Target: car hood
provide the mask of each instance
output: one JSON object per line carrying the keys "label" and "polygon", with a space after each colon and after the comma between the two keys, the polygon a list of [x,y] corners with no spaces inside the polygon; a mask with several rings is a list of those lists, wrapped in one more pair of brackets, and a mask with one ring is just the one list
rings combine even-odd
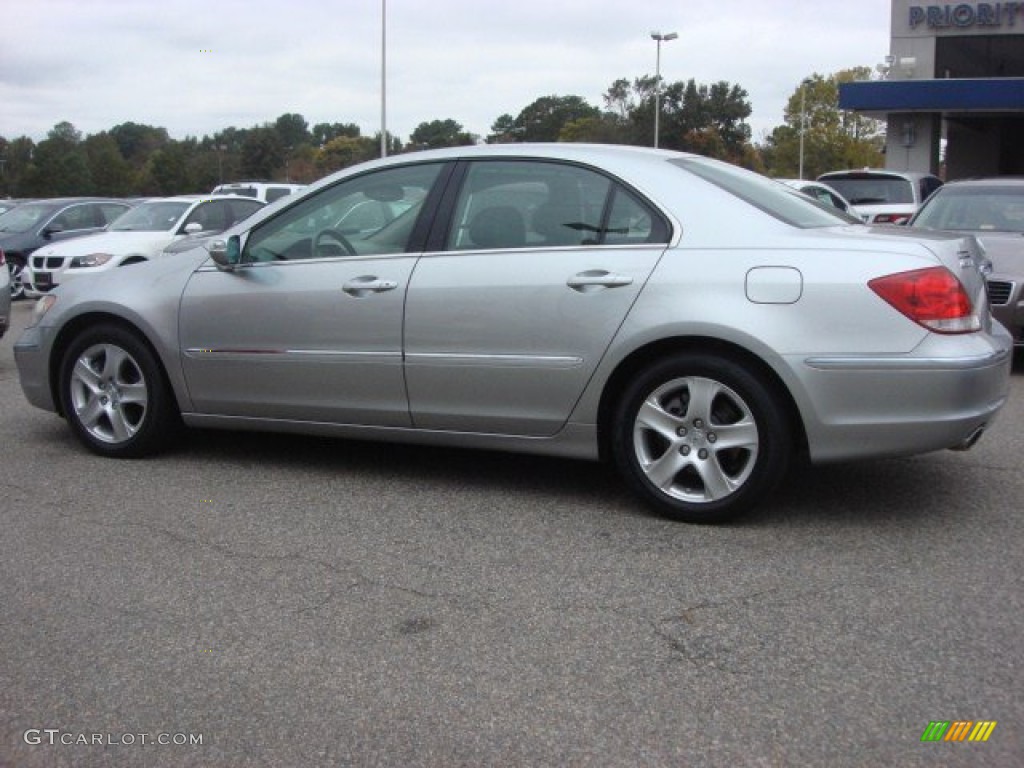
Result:
{"label": "car hood", "polygon": [[35,252],[39,256],[78,256],[96,253],[110,253],[116,255],[123,255],[139,253],[153,255],[157,254],[178,237],[169,231],[156,232],[148,231],[124,231],[112,232],[108,231],[82,237],[70,239],[46,245]]}

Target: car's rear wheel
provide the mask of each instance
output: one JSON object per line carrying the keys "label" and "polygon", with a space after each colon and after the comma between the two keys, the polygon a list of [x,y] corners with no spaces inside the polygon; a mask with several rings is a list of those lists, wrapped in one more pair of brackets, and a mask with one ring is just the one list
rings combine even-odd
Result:
{"label": "car's rear wheel", "polygon": [[689,353],[676,355],[643,370],[624,392],[615,411],[612,438],[612,454],[618,468],[632,488],[660,513],[690,523],[717,523],[732,519],[766,496],[785,475],[793,450],[792,431],[784,408],[773,391],[746,368],[730,360],[709,355]]}
{"label": "car's rear wheel", "polygon": [[117,325],[99,325],[78,335],[67,349],[62,361],[59,383],[62,409],[75,434],[84,445],[98,454],[114,457],[140,457],[163,449],[176,434],[180,425],[180,417],[158,361],[147,345],[133,333]]}

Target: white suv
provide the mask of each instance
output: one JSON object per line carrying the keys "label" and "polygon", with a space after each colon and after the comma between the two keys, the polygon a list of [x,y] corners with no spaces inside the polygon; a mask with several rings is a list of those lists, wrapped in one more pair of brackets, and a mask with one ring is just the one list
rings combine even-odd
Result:
{"label": "white suv", "polygon": [[924,173],[865,168],[860,170],[849,170],[830,172],[819,176],[817,180],[834,188],[854,206],[866,224],[905,224],[929,196],[944,183],[937,177]]}
{"label": "white suv", "polygon": [[238,195],[254,198],[269,203],[305,188],[305,185],[286,183],[254,182],[245,181],[217,185],[212,191],[212,195]]}

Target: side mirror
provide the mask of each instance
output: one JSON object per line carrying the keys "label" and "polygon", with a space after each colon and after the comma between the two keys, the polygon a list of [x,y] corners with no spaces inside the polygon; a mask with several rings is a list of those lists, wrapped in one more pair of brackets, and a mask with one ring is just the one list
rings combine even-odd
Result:
{"label": "side mirror", "polygon": [[184,227],[184,233],[187,235],[191,235],[203,231],[203,225],[195,220]]}
{"label": "side mirror", "polygon": [[237,268],[240,262],[240,240],[238,235],[232,235],[227,240],[219,239],[212,241],[208,247],[208,251],[211,257],[219,269],[226,271],[232,271]]}
{"label": "side mirror", "polygon": [[56,225],[52,225],[43,229],[41,233],[42,237],[47,240],[50,240],[54,234],[58,234],[64,231],[62,226]]}

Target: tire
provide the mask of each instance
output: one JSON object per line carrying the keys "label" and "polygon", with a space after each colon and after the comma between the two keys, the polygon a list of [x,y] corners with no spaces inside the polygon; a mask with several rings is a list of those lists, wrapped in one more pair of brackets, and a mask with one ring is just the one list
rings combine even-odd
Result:
{"label": "tire", "polygon": [[21,280],[22,274],[24,270],[24,264],[19,257],[9,257],[7,264],[9,269],[11,301],[17,301],[25,298],[25,287]]}
{"label": "tire", "polygon": [[136,458],[159,452],[170,444],[180,430],[180,416],[162,369],[151,349],[133,333],[119,326],[106,324],[83,331],[72,341],[63,358],[59,376],[59,392],[63,412],[76,437],[91,451],[107,457]]}
{"label": "tire", "polygon": [[771,390],[746,368],[728,359],[693,352],[670,357],[642,371],[623,393],[613,414],[611,456],[629,486],[660,514],[688,523],[721,523],[735,518],[766,497],[784,477],[793,454],[792,430],[784,408]]}

